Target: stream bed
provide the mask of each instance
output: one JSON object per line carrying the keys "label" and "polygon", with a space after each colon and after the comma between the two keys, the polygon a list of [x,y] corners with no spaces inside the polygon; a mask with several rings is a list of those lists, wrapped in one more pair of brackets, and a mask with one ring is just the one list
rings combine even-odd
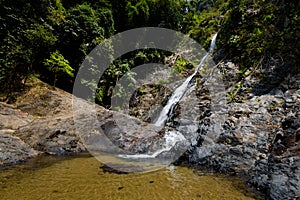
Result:
{"label": "stream bed", "polygon": [[121,174],[107,171],[98,160],[87,153],[85,153],[75,156],[48,156],[44,155],[30,160],[23,164],[10,168],[0,170],[0,200],[13,199],[113,199],[152,199],[231,199],[261,199],[263,198],[246,186],[243,181],[236,177],[214,174],[196,173],[187,167],[173,166],[150,172],[144,173]]}

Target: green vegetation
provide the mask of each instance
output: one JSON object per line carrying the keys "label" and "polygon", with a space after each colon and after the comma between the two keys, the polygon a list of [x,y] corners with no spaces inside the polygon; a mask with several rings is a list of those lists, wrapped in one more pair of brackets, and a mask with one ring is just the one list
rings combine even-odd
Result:
{"label": "green vegetation", "polygon": [[193,64],[187,61],[180,57],[178,58],[177,58],[173,66],[172,65],[172,69],[175,73],[176,72],[180,73],[187,69],[192,69],[194,67]]}
{"label": "green vegetation", "polygon": [[[13,94],[12,92],[23,90],[29,76],[34,75],[44,81],[71,92],[74,78],[82,62],[91,50],[105,39],[119,32],[138,27],[153,26],[169,28],[189,35],[205,47],[208,48],[211,37],[214,33],[219,32],[217,48],[221,54],[221,59],[226,58],[230,59],[240,66],[240,72],[255,70],[258,64],[283,66],[287,73],[298,72],[299,54],[299,8],[300,1],[250,0],[145,0],[94,0],[90,1],[78,0],[73,1],[51,0],[34,0],[30,1],[20,0],[11,1],[7,0],[1,0],[0,15],[0,75],[1,93]],[[165,56],[170,56],[170,52],[165,52],[153,49],[148,49],[131,52],[114,61],[99,82],[92,80],[82,80],[83,84],[91,88],[96,88],[96,94],[91,98],[95,98],[97,103],[109,107],[113,89],[116,82],[133,67],[147,63],[164,63]],[[180,58],[175,62],[174,70],[181,72],[192,67],[189,63]],[[125,95],[120,87],[117,96]],[[130,78],[134,85],[134,74]],[[98,69],[91,69],[95,74]]]}
{"label": "green vegetation", "polygon": [[277,65],[282,64],[286,66],[286,70],[294,71],[299,69],[296,65],[298,65],[300,56],[299,47],[300,27],[299,29],[300,19],[299,13],[300,5],[300,1],[285,1],[265,0],[261,1],[255,0],[230,0],[226,6],[227,13],[226,13],[220,36],[222,38],[217,42],[223,45],[224,51],[226,51],[231,59],[245,69],[254,68],[260,61],[265,65]]}
{"label": "green vegetation", "polygon": [[74,77],[74,72],[73,74],[74,69],[70,66],[68,60],[66,60],[58,51],[54,51],[56,52],[51,53],[50,58],[45,60],[44,65],[47,66],[50,71],[54,73],[54,81],[53,85],[55,86],[58,76],[62,76],[67,75],[71,77]]}

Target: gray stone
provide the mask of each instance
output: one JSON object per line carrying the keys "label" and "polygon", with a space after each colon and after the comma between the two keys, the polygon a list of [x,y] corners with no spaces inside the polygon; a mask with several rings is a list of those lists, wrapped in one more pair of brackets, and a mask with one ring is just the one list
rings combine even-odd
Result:
{"label": "gray stone", "polygon": [[36,156],[40,152],[33,150],[35,149],[29,148],[31,147],[19,139],[20,138],[9,135],[4,133],[0,130],[0,167],[19,163],[26,160],[27,159]]}

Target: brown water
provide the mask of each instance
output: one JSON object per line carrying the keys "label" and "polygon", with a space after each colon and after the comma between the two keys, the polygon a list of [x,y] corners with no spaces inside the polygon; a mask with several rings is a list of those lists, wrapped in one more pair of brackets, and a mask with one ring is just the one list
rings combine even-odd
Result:
{"label": "brown water", "polygon": [[161,199],[231,199],[257,199],[258,197],[244,185],[242,181],[224,176],[209,174],[211,175],[197,175],[190,169],[183,167],[170,167],[146,173],[132,174],[120,174],[104,172],[99,161],[89,155],[85,154],[77,157],[59,157],[43,156],[32,160],[23,165],[0,171],[0,199],[85,199],[148,199],[152,200]]}

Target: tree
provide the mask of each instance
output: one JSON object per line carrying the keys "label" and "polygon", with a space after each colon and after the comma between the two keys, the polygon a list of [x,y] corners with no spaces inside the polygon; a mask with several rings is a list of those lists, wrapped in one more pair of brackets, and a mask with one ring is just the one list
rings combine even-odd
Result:
{"label": "tree", "polygon": [[44,59],[45,52],[49,51],[49,47],[55,43],[56,39],[52,31],[51,27],[47,22],[47,18],[50,13],[50,8],[53,1],[49,0],[40,0],[42,1],[34,0],[29,2],[22,0],[11,1],[5,0],[1,0],[0,17],[0,57],[1,55],[0,63],[1,67],[0,71],[0,81],[3,91],[11,92],[22,89],[21,84],[26,82],[27,77],[34,72],[34,68]]}
{"label": "tree", "polygon": [[45,59],[44,64],[53,74],[54,72],[54,77],[53,86],[55,86],[57,81],[58,76],[63,77],[74,77],[74,70],[69,64],[68,60],[65,59],[62,54],[61,54],[57,51],[50,53],[50,57],[49,59]]}
{"label": "tree", "polygon": [[265,58],[261,61],[267,64],[271,58],[271,60],[280,60],[287,66],[286,70],[292,70],[293,66],[297,66],[296,62],[300,56],[298,39],[300,35],[299,27],[300,19],[299,17],[300,1],[278,1],[274,0],[266,1],[257,1],[243,0],[239,1],[231,0],[227,7],[228,12],[222,28],[219,41],[224,44],[224,49],[228,52],[231,59],[241,66],[248,69],[257,65],[262,58]]}
{"label": "tree", "polygon": [[[109,17],[109,13],[99,13],[95,10],[87,3],[83,3],[75,6],[66,11],[66,16],[62,23],[58,28],[59,39],[56,48],[64,55],[66,59],[70,61],[70,65],[77,71],[87,54],[99,43],[104,40],[105,36],[105,31],[101,24],[101,17],[105,16],[107,21],[113,19]],[[107,30],[111,31],[111,28],[107,27]],[[103,22],[103,24],[108,22]],[[107,34],[108,36],[111,32]]]}
{"label": "tree", "polygon": [[129,0],[112,0],[112,11],[115,23],[116,32],[120,32],[134,28],[148,26],[169,28],[175,30],[179,30],[181,26],[181,23],[184,11],[182,7],[183,0]]}

